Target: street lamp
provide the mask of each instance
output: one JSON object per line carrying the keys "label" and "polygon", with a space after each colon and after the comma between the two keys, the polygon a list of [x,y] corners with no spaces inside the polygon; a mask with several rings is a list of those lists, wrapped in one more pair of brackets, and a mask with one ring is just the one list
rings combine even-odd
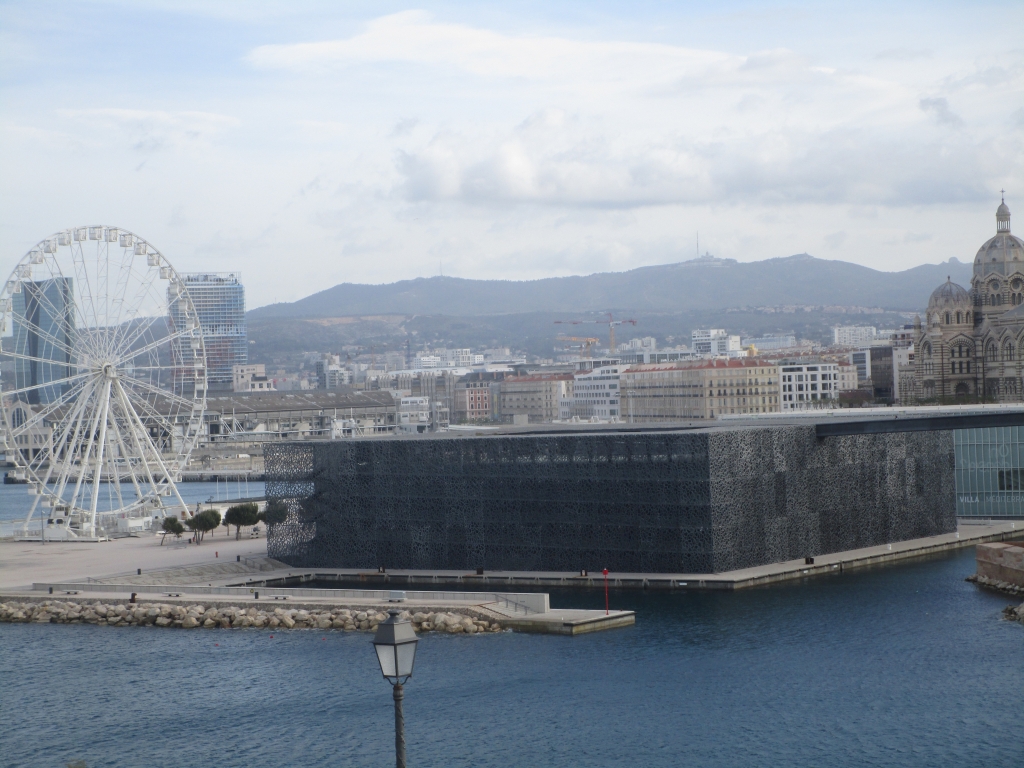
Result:
{"label": "street lamp", "polygon": [[403,705],[404,693],[403,684],[412,676],[416,649],[418,639],[409,620],[399,618],[400,610],[391,609],[387,620],[378,625],[373,642],[383,676],[392,684],[395,707],[395,726],[396,768],[405,768],[406,764]]}

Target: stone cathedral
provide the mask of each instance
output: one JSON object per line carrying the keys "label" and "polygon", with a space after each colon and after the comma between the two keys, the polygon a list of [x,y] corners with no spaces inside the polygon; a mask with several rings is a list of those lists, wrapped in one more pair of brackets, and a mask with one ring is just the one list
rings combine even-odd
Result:
{"label": "stone cathedral", "polygon": [[1021,360],[1024,355],[1024,242],[1010,233],[1010,210],[1003,199],[996,212],[996,234],[982,245],[974,259],[970,291],[948,280],[931,294],[925,320],[915,319],[915,395],[920,399],[984,397],[1004,402],[1023,400]]}

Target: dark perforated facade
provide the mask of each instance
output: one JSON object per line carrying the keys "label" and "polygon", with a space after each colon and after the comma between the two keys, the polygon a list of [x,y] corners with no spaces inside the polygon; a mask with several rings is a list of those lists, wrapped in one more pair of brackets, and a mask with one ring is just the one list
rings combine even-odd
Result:
{"label": "dark perforated facade", "polygon": [[609,569],[618,572],[711,573],[955,531],[953,443],[950,431],[845,436],[817,438],[813,427],[781,426],[751,429],[666,432],[591,433],[439,439],[379,439],[270,445],[266,448],[267,496],[289,503],[289,521],[271,526],[267,543],[270,556],[298,567],[459,569],[572,571]]}

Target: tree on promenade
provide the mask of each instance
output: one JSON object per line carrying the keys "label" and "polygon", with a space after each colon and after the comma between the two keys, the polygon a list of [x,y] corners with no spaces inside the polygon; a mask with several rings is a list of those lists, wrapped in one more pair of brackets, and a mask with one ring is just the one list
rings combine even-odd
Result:
{"label": "tree on promenade", "polygon": [[162,525],[162,529],[163,533],[161,541],[161,547],[167,534],[173,534],[176,538],[180,539],[185,530],[179,519],[176,517],[164,517]]}
{"label": "tree on promenade", "polygon": [[285,522],[288,512],[287,505],[281,501],[272,501],[267,504],[265,511],[259,517],[269,526],[276,524]]}
{"label": "tree on promenade", "polygon": [[217,510],[209,509],[198,514],[187,520],[185,524],[196,536],[196,543],[199,544],[206,533],[216,529],[221,523],[221,515]]}
{"label": "tree on promenade", "polygon": [[229,507],[226,512],[224,520],[226,525],[234,525],[236,528],[236,540],[240,538],[240,528],[256,525],[261,519],[257,504],[250,502]]}

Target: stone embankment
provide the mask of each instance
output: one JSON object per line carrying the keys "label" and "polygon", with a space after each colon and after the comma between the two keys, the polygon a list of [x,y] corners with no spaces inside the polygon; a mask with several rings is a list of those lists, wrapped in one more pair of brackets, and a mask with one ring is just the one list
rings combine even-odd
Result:
{"label": "stone embankment", "polygon": [[1009,594],[1016,595],[1024,595],[1024,587],[1002,580],[991,578],[980,574],[977,574],[966,577],[966,581],[974,583]]}
{"label": "stone embankment", "polygon": [[[975,574],[966,578],[966,581],[974,583],[1012,595],[1024,595],[1024,587],[1004,581],[990,578],[982,575]],[[1003,615],[1007,620],[1016,621],[1024,624],[1024,602],[1017,606],[1010,605],[1003,609]]]}
{"label": "stone embankment", "polygon": [[[133,603],[69,602],[46,600],[0,603],[0,622],[73,624],[78,623],[112,626],[147,626],[192,628],[212,628],[329,629],[373,631],[388,615],[375,609],[289,609],[259,610],[253,607],[209,607],[201,605],[178,605],[155,603]],[[457,613],[402,611],[402,618],[409,618],[418,632],[440,632],[454,634],[470,634],[501,631],[500,625],[496,622]]]}
{"label": "stone embankment", "polygon": [[1024,603],[1020,603],[1022,604],[1016,607],[1010,605],[1003,609],[1004,618],[1024,624]]}

